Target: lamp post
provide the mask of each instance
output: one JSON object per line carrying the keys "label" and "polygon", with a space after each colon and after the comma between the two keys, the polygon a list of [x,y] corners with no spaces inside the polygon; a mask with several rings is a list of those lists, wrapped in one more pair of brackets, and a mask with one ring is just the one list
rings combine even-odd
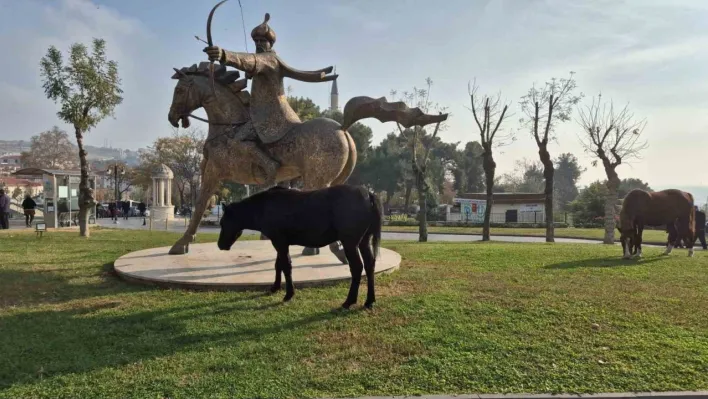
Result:
{"label": "lamp post", "polygon": [[125,168],[121,165],[119,170],[119,164],[115,163],[112,167],[107,168],[107,175],[113,175],[114,179],[115,195],[115,209],[114,224],[118,224],[118,220],[117,216],[120,192],[118,182],[118,176],[121,176],[125,174]]}

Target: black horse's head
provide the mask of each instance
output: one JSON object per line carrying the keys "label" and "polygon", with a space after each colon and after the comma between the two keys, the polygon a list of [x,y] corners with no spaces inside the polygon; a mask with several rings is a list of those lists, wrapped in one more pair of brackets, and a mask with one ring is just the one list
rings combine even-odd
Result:
{"label": "black horse's head", "polygon": [[245,220],[244,216],[243,207],[238,203],[233,203],[225,207],[224,213],[221,219],[220,224],[221,228],[218,240],[218,246],[220,250],[230,250],[231,247],[242,234],[244,229],[243,221]]}

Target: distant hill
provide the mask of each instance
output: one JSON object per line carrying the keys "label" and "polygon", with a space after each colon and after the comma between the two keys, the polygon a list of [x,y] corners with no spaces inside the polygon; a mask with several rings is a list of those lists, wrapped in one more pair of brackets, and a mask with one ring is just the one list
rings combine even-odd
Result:
{"label": "distant hill", "polygon": [[[87,145],[85,147],[88,154],[88,159],[93,161],[98,160],[122,160],[129,165],[136,165],[139,161],[138,150],[102,147]],[[30,140],[0,140],[0,154],[5,153],[20,153],[29,149],[30,145]]]}

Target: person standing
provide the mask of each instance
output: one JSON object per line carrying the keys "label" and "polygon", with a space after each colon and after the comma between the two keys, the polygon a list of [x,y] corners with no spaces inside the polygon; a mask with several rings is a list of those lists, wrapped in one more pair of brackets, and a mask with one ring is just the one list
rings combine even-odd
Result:
{"label": "person standing", "polygon": [[10,197],[6,195],[4,190],[0,188],[0,228],[5,229],[9,229],[10,200]]}
{"label": "person standing", "polygon": [[35,216],[35,210],[37,206],[36,202],[31,198],[30,194],[27,194],[22,204],[23,209],[25,217],[26,227],[31,227],[33,221]]}
{"label": "person standing", "polygon": [[146,205],[142,200],[138,205],[138,209],[141,217],[145,217]]}
{"label": "person standing", "polygon": [[698,207],[696,207],[695,216],[695,232],[696,236],[701,243],[702,247],[704,250],[708,249],[708,245],[706,243],[705,232],[706,234],[706,213],[702,211],[698,210]]}
{"label": "person standing", "polygon": [[122,204],[122,208],[124,219],[124,220],[128,220],[129,216],[130,208],[130,202],[128,201],[123,201]]}

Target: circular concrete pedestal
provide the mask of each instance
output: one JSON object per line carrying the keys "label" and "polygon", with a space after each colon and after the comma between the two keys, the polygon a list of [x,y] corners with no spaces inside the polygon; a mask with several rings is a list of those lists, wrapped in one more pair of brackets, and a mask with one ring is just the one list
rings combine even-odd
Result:
{"label": "circular concrete pedestal", "polygon": [[[229,251],[221,251],[214,242],[210,243],[190,244],[189,253],[184,255],[168,255],[169,247],[154,248],[128,253],[115,261],[114,268],[118,275],[127,280],[143,283],[182,288],[222,290],[256,289],[269,287],[274,282],[276,253],[270,241],[237,241]],[[293,279],[296,287],[315,286],[334,282],[351,280],[351,276],[348,265],[343,265],[328,248],[322,248],[321,254],[313,256],[301,256],[303,247],[291,246],[290,251],[293,269]],[[401,260],[400,254],[382,247],[376,263],[376,273],[391,272],[399,267]]]}

